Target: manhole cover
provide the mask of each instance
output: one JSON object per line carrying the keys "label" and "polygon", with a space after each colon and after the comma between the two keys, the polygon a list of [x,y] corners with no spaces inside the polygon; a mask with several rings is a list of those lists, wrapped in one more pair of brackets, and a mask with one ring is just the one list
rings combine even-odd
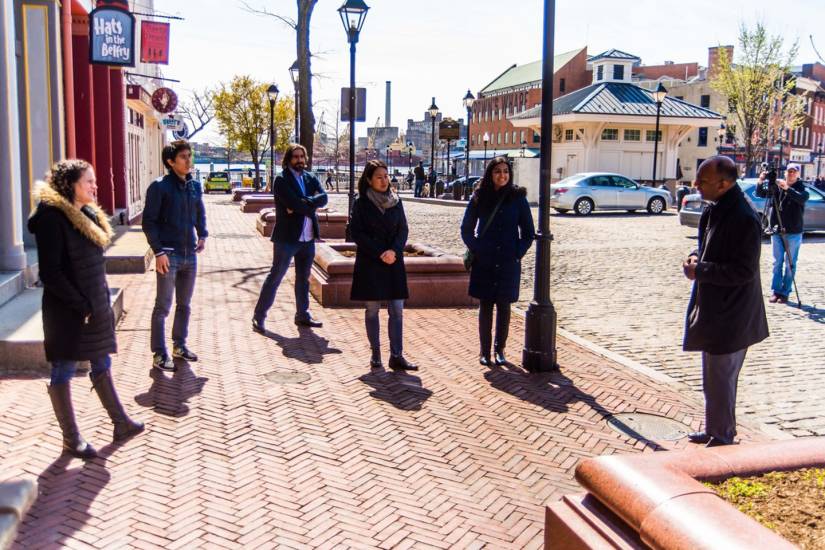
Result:
{"label": "manhole cover", "polygon": [[268,381],[277,384],[297,384],[306,382],[310,380],[310,375],[304,372],[298,371],[275,371],[265,374],[264,376]]}
{"label": "manhole cover", "polygon": [[613,415],[607,419],[608,425],[615,430],[630,437],[637,439],[658,440],[677,440],[687,436],[689,428],[685,425],[672,419],[662,416],[644,413],[622,413]]}

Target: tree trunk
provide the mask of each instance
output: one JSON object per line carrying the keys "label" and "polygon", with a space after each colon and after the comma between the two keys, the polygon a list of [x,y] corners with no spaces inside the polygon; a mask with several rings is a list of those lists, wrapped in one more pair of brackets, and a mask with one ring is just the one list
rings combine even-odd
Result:
{"label": "tree trunk", "polygon": [[298,13],[296,29],[297,51],[299,70],[299,108],[300,142],[307,150],[307,163],[311,168],[314,146],[315,120],[312,108],[312,77],[310,47],[310,20],[317,0],[297,0]]}

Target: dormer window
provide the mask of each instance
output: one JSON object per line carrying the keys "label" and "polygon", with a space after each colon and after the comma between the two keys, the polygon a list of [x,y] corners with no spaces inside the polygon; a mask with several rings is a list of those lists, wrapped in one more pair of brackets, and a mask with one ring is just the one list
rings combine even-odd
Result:
{"label": "dormer window", "polygon": [[604,66],[602,65],[598,65],[597,68],[597,81],[599,81],[603,80],[604,76]]}
{"label": "dormer window", "polygon": [[615,64],[613,67],[613,80],[620,81],[624,81],[624,65],[619,64]]}

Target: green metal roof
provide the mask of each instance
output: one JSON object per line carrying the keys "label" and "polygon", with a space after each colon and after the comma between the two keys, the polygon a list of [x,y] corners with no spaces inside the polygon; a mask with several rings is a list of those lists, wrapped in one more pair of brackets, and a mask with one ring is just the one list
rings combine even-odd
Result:
{"label": "green metal roof", "polygon": [[[541,60],[521,65],[513,65],[479,92],[482,94],[488,94],[498,90],[512,88],[517,86],[539,81],[542,79],[542,61]],[[567,65],[575,56],[585,49],[583,48],[562,53],[555,56],[553,65],[555,72]]]}

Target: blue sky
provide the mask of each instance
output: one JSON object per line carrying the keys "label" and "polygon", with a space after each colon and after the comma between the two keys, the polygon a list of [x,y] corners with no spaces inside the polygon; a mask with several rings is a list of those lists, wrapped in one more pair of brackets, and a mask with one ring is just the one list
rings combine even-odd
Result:
{"label": "blue sky", "polygon": [[[469,87],[475,93],[510,65],[531,62],[541,58],[543,1],[531,0],[366,0],[371,7],[357,49],[357,85],[367,87],[367,124],[358,124],[357,134],[365,135],[365,127],[384,115],[384,81],[393,81],[392,125],[406,127],[407,118],[421,118],[433,95],[446,116],[463,117],[461,99]],[[825,0],[787,0],[781,3],[764,0],[625,0],[561,0],[557,2],[555,47],[557,53],[586,46],[591,55],[614,47],[641,57],[644,64],[658,64],[665,61],[706,63],[708,46],[736,43],[740,23],[764,22],[772,34],[782,34],[789,43],[800,40],[799,64],[817,60],[808,38],[811,33],[820,52],[825,53]],[[157,11],[186,18],[172,23],[170,66],[164,68],[164,75],[183,81],[173,86],[180,92],[212,86],[237,74],[249,74],[260,80],[276,82],[284,93],[293,91],[288,70],[296,56],[294,31],[272,19],[247,13],[239,0],[154,0]],[[318,76],[313,88],[317,119],[324,110],[328,121],[335,115],[341,87],[349,84],[349,57],[345,34],[336,10],[343,0],[319,0],[312,19],[311,46],[317,55],[313,68]],[[247,0],[250,5],[294,17],[296,0]],[[196,137],[217,139],[214,130]]]}

